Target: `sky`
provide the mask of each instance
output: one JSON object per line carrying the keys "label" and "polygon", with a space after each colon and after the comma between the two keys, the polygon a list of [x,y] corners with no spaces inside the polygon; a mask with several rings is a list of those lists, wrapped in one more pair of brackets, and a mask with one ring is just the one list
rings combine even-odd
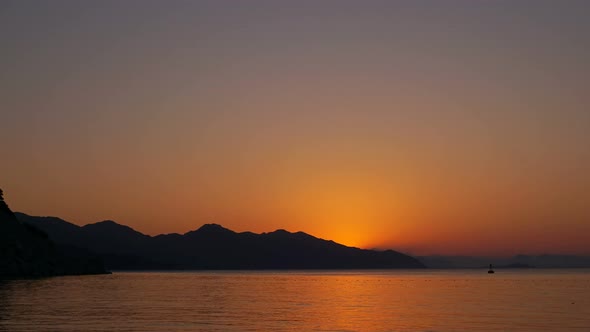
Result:
{"label": "sky", "polygon": [[303,232],[361,248],[395,249],[414,254],[502,255],[551,253],[590,254],[590,11],[589,1],[117,1],[46,1],[0,0],[0,184],[11,209],[33,215],[56,216],[80,225],[111,219],[150,235],[194,230],[205,223],[217,223],[236,231],[268,232],[278,229]]}

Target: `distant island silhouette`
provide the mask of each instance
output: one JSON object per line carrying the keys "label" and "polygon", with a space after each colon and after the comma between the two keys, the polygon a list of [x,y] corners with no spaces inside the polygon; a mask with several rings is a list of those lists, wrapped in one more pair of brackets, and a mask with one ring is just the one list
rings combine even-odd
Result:
{"label": "distant island silhouette", "polygon": [[464,268],[473,269],[485,269],[491,261],[495,270],[502,269],[521,269],[544,268],[590,268],[590,257],[582,255],[549,254],[535,255],[526,255],[520,254],[515,256],[501,258],[470,256],[443,256],[439,255],[429,256],[421,256],[415,257],[430,268],[451,269],[460,269]]}
{"label": "distant island silhouette", "polygon": [[65,275],[100,274],[108,273],[99,257],[86,250],[69,246],[57,245],[49,239],[47,234],[31,225],[19,221],[3,199],[3,191],[0,188],[0,278],[29,278]]}
{"label": "distant island silhouette", "polygon": [[141,270],[258,269],[382,269],[405,268],[425,268],[425,265],[415,258],[392,250],[380,251],[355,248],[318,238],[302,232],[293,233],[283,230],[259,234],[248,232],[238,233],[216,224],[206,224],[196,230],[183,234],[170,234],[154,236],[145,235],[127,226],[111,221],[105,221],[87,225],[82,227],[54,217],[36,217],[16,212],[17,218],[25,224],[30,225],[47,233],[52,240],[59,244],[82,248],[100,255],[109,269],[118,270]]}

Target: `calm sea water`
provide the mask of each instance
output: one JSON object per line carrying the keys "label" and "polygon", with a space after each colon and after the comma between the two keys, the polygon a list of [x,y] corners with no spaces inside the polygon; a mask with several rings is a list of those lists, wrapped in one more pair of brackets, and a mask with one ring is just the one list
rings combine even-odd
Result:
{"label": "calm sea water", "polygon": [[104,276],[62,277],[36,280],[0,281],[0,331],[590,331],[590,270],[532,270],[497,271],[493,276],[479,270],[464,271],[377,271],[315,272],[240,272],[116,273]]}

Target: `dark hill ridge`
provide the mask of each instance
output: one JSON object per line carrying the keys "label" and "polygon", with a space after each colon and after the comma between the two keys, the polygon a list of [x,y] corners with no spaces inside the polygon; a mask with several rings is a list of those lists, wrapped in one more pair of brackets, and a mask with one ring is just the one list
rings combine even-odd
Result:
{"label": "dark hill ridge", "polygon": [[[0,278],[19,278],[42,277],[77,274],[100,274],[107,273],[100,259],[96,255],[90,254],[87,250],[57,245],[49,239],[47,234],[31,225],[19,222],[4,200],[0,189]],[[75,231],[75,227],[70,227],[68,223],[52,218],[47,218],[44,223],[48,225],[54,225],[55,229],[66,236]]]}
{"label": "dark hill ridge", "polygon": [[401,268],[424,268],[424,265],[414,258],[391,250],[385,251],[366,250],[349,247],[330,241],[317,238],[302,232],[293,233],[283,230],[259,234],[248,232],[237,233],[217,224],[206,224],[196,230],[182,234],[164,234],[152,237],[111,221],[101,222],[80,227],[57,218],[34,217],[17,212],[17,219],[41,229],[57,242],[66,245],[84,247],[102,256],[110,269],[134,270],[149,269],[378,269]]}

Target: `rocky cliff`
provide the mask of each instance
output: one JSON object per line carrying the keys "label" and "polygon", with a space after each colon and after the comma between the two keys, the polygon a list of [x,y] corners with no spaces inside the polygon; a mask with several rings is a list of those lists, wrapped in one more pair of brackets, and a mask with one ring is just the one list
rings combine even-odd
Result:
{"label": "rocky cliff", "polygon": [[69,247],[58,246],[49,239],[47,234],[33,226],[22,223],[17,219],[4,200],[2,190],[0,190],[0,278],[20,278],[43,277],[63,275],[98,274],[103,274],[107,272],[100,258],[85,251]]}

